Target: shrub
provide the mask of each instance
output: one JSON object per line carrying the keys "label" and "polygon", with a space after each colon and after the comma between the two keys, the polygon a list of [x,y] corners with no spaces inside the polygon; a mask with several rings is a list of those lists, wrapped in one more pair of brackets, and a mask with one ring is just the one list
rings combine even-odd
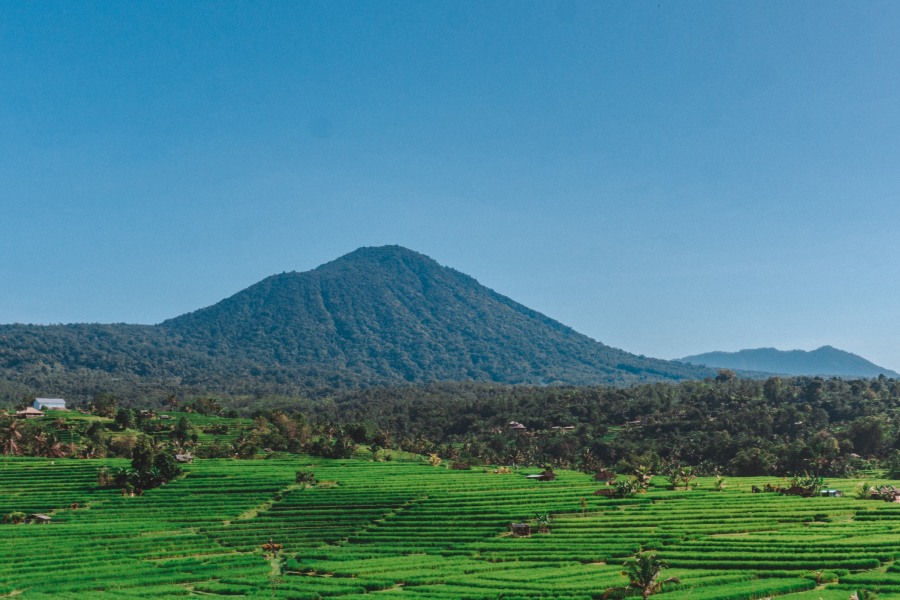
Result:
{"label": "shrub", "polygon": [[310,485],[315,485],[317,481],[313,472],[306,470],[297,470],[295,476],[295,482],[299,484]]}
{"label": "shrub", "polygon": [[25,513],[18,511],[14,511],[3,516],[2,522],[8,524],[21,524],[26,520],[27,516]]}

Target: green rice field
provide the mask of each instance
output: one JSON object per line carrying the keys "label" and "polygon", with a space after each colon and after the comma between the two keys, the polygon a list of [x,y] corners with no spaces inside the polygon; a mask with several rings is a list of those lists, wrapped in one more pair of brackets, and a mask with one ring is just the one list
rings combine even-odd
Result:
{"label": "green rice field", "polygon": [[[648,493],[619,501],[592,495],[599,485],[583,473],[562,471],[554,482],[526,480],[537,468],[498,474],[489,469],[451,470],[412,458],[377,463],[364,459],[334,460],[294,456],[259,460],[197,460],[185,467],[186,476],[138,497],[123,497],[118,490],[97,487],[97,468],[128,465],[121,459],[83,460],[0,457],[0,515],[16,511],[51,515],[48,524],[0,525],[0,598],[163,598],[184,596],[312,599],[399,597],[413,600],[549,598],[574,599],[600,598],[607,587],[625,585],[621,563],[641,548],[653,549],[671,565],[665,574],[682,580],[652,597],[663,599],[745,599],[778,596],[793,600],[846,599],[859,588],[878,593],[880,598],[900,598],[900,504],[855,499],[852,492],[859,482],[830,480],[829,486],[844,490],[846,497],[805,498],[751,492],[751,486],[782,483],[774,478],[728,479],[725,491],[714,491],[712,479],[699,479],[696,490],[667,490],[661,477]],[[512,522],[529,522],[540,512],[550,512],[550,532],[515,538],[508,533]],[[297,470],[312,470],[320,483],[307,489],[294,483]],[[270,540],[283,546],[277,561],[265,556],[262,546]]]}

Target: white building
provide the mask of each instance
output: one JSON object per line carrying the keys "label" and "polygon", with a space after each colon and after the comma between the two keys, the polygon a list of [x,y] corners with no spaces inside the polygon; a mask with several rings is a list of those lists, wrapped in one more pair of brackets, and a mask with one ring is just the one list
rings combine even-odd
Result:
{"label": "white building", "polygon": [[53,410],[66,410],[66,402],[64,399],[56,398],[36,398],[32,406],[39,410],[44,410],[48,409]]}

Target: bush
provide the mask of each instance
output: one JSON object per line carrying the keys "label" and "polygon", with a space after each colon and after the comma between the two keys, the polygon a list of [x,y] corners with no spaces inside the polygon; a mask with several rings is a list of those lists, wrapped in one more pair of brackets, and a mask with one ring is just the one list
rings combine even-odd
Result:
{"label": "bush", "polygon": [[2,522],[8,524],[21,524],[26,520],[27,516],[25,513],[18,511],[14,511],[3,516]]}
{"label": "bush", "polygon": [[298,470],[295,475],[295,482],[299,484],[310,485],[315,485],[317,481],[313,472],[306,470]]}

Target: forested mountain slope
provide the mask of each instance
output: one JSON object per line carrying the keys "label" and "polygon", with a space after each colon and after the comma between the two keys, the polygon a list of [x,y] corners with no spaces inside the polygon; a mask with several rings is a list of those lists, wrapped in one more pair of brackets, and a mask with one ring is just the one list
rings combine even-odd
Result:
{"label": "forested mountain slope", "polygon": [[648,381],[700,378],[711,375],[710,369],[638,356],[606,346],[479,284],[474,279],[403,247],[363,248],[310,271],[276,274],[214,305],[152,326],[84,324],[43,326],[10,324],[0,328],[0,395],[25,390],[83,395],[102,388],[140,384],[161,394],[188,385],[193,391],[311,393],[376,385],[436,381],[474,381],[540,384],[626,384]]}
{"label": "forested mountain slope", "polygon": [[179,334],[194,347],[204,347],[213,355],[230,355],[262,364],[317,365],[322,369],[348,372],[363,381],[399,381],[470,380],[515,383],[619,383],[657,379],[681,379],[705,376],[709,371],[665,361],[643,358],[601,344],[480,284],[471,277],[442,266],[424,255],[396,246],[361,249],[309,272],[277,274],[211,307],[164,322],[161,327]]}

